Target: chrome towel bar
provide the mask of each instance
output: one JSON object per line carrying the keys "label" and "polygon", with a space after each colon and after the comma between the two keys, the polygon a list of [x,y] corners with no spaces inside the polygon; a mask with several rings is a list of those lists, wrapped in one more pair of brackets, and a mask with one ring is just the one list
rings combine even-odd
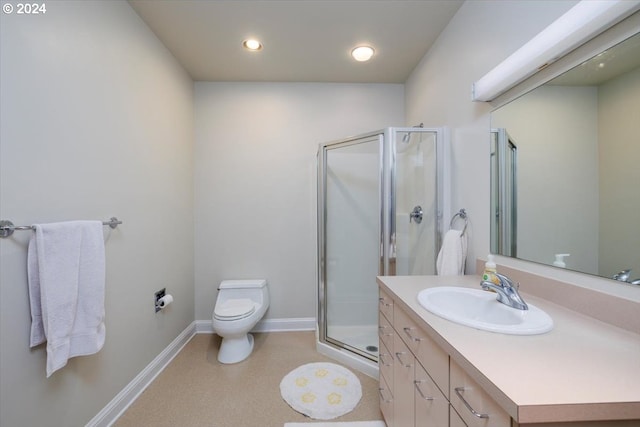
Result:
{"label": "chrome towel bar", "polygon": [[[30,230],[34,230],[35,228],[33,225],[29,226],[15,226],[11,221],[5,220],[0,220],[0,238],[4,238],[8,237],[12,235],[14,231]],[[103,225],[107,225],[114,230],[119,224],[122,224],[122,221],[115,217],[111,217],[110,220],[101,222]]]}

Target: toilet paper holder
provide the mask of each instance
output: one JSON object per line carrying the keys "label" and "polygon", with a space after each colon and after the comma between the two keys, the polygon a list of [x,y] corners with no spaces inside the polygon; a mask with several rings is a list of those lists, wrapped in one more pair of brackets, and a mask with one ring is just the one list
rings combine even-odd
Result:
{"label": "toilet paper holder", "polygon": [[166,293],[166,288],[164,288],[154,294],[155,299],[154,304],[156,313],[163,309],[173,301],[172,295]]}

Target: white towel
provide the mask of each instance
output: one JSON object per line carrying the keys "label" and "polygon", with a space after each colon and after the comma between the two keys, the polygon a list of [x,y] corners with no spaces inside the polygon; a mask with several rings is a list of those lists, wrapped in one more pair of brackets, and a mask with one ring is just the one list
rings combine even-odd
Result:
{"label": "white towel", "polygon": [[451,275],[464,275],[464,271],[467,252],[467,242],[466,235],[463,235],[461,230],[449,230],[445,235],[441,249],[437,257],[436,267],[438,275],[444,276]]}
{"label": "white towel", "polygon": [[33,347],[47,340],[47,377],[67,364],[68,359],[76,356],[94,354],[102,348],[105,338],[104,311],[105,265],[103,227],[101,221],[74,221],[69,222],[35,225],[35,232],[30,241],[28,253],[28,270],[29,290],[32,321],[30,346]]}

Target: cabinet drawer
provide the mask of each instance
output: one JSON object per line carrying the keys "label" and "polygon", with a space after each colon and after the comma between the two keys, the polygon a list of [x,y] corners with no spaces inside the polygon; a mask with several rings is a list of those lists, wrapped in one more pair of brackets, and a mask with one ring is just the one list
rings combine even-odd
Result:
{"label": "cabinet drawer", "polygon": [[396,336],[394,340],[394,382],[393,386],[394,408],[394,422],[396,427],[414,427],[414,378],[415,358],[403,341]]}
{"label": "cabinet drawer", "polygon": [[379,313],[379,324],[378,333],[380,342],[385,344],[389,350],[393,349],[393,341],[394,331],[393,327],[387,318],[383,315]]}
{"label": "cabinet drawer", "polygon": [[425,331],[421,328],[401,310],[395,310],[393,323],[398,334],[415,355],[420,364],[422,364],[441,391],[446,397],[449,392],[449,355],[443,350],[429,337]]}
{"label": "cabinet drawer", "polygon": [[457,413],[453,407],[449,406],[450,423],[450,427],[468,427]]}
{"label": "cabinet drawer", "polygon": [[391,389],[383,376],[380,376],[379,383],[380,409],[382,413],[386,423],[388,427],[393,427],[394,413],[394,405],[393,396],[391,392]]}
{"label": "cabinet drawer", "polygon": [[379,288],[379,310],[389,321],[393,321],[394,303],[393,299],[389,295]]}
{"label": "cabinet drawer", "polygon": [[[381,339],[381,344],[379,348],[379,367],[380,375],[385,378],[386,382],[389,384],[394,384],[393,374],[394,366],[394,358],[390,349],[389,349]],[[392,393],[390,389],[391,395]]]}
{"label": "cabinet drawer", "polygon": [[511,424],[509,415],[470,377],[453,361],[451,363],[451,383],[450,398],[451,404],[464,421],[470,427],[510,427]]}
{"label": "cabinet drawer", "polygon": [[449,402],[440,391],[426,371],[418,362],[415,366],[415,377],[414,381],[415,395],[415,427],[448,427],[449,419]]}

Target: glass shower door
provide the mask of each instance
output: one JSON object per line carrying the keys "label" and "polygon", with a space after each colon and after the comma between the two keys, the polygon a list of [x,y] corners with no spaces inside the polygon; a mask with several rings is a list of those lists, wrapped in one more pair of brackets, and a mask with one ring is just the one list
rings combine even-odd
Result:
{"label": "glass shower door", "polygon": [[391,231],[389,263],[389,275],[436,275],[436,260],[441,238],[439,231],[442,218],[441,193],[438,189],[442,184],[438,166],[442,155],[441,150],[438,146],[438,130],[418,128],[392,128],[393,154],[391,172]]}
{"label": "glass shower door", "polygon": [[320,288],[324,295],[318,296],[321,305],[319,312],[324,318],[318,323],[325,326],[320,330],[321,340],[343,347],[372,360],[377,360],[377,308],[378,304],[376,276],[381,274],[382,246],[381,242],[382,224],[382,190],[383,134],[375,134],[338,144],[325,146],[321,153],[321,173],[319,179],[323,187],[324,199],[320,204],[319,220],[324,222],[324,238],[319,249],[321,254],[320,279],[324,284]]}

